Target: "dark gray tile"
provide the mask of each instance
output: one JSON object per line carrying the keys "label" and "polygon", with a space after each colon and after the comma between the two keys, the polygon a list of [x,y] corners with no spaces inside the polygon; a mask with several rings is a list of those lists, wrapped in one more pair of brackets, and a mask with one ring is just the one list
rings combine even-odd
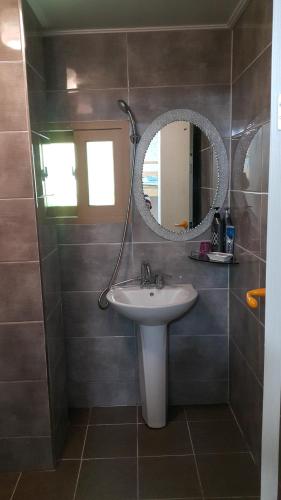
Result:
{"label": "dark gray tile", "polygon": [[231,192],[231,203],[232,221],[236,228],[236,239],[237,243],[259,256],[261,252],[260,231],[261,205],[261,194],[256,194],[241,192]]}
{"label": "dark gray tile", "polygon": [[82,453],[86,432],[86,426],[72,426],[68,430],[67,436],[62,456],[63,459],[81,459]]}
{"label": "dark gray tile", "polygon": [[172,498],[181,497],[179,498],[201,497],[199,485],[196,472],[195,462],[193,456],[175,457],[139,458],[140,499],[165,498]]}
{"label": "dark gray tile", "polygon": [[199,290],[199,296],[197,302],[187,314],[181,318],[173,322],[169,326],[169,333],[175,335],[227,335],[227,312],[228,290],[211,289],[209,290]]}
{"label": "dark gray tile", "polygon": [[[75,244],[98,243],[121,243],[123,228],[123,223],[107,223],[105,224],[59,224],[56,226],[57,230],[59,244]],[[130,235],[131,229],[128,227],[127,241],[130,240]]]}
{"label": "dark gray tile", "polygon": [[247,307],[246,303],[242,304],[231,292],[230,297],[230,336],[234,341],[240,350],[257,377],[262,384],[263,379],[264,363],[264,336],[263,327]]}
{"label": "dark gray tile", "polygon": [[24,1],[22,5],[23,11],[24,23],[25,31],[26,59],[36,70],[40,74],[43,79],[44,76],[43,50],[42,39],[42,28],[39,22],[32,9],[29,5],[27,1]]}
{"label": "dark gray tile", "polygon": [[28,88],[29,108],[29,112],[31,127],[32,131],[38,131],[45,130],[46,126],[46,115],[47,111],[46,104],[46,94],[45,83],[35,70],[27,64],[27,82]]}
{"label": "dark gray tile", "polygon": [[13,63],[13,64],[2,62],[0,68],[0,104],[1,110],[0,131],[26,131],[27,129],[26,99],[24,85],[25,79],[23,69],[23,62]]}
{"label": "dark gray tile", "polygon": [[137,496],[137,466],[136,459],[127,459],[102,460],[83,461],[77,493],[77,500],[91,500],[94,498],[101,500],[136,500]]}
{"label": "dark gray tile", "polygon": [[219,336],[215,337],[201,336],[183,337],[185,336],[170,336],[169,341],[169,377],[171,381],[190,380],[220,380],[227,379],[228,367],[228,338]]}
{"label": "dark gray tile", "polygon": [[[244,302],[246,297],[246,293],[248,290],[255,289],[261,287],[260,272],[260,266],[261,262],[258,257],[237,246],[235,252],[239,265],[230,266],[230,288],[232,292]],[[251,310],[259,318],[259,310]]]}
{"label": "dark gray tile", "polygon": [[68,35],[64,36],[48,37],[44,39],[44,48],[46,65],[47,81],[47,86],[49,90],[93,89],[122,88],[127,86],[126,36],[125,33],[112,33],[108,34]]}
{"label": "dark gray tile", "polygon": [[138,123],[139,131],[142,133],[151,122],[161,114],[172,109],[178,109],[189,108],[202,114],[212,122],[219,131],[222,137],[229,137],[229,108],[230,104],[229,99],[229,85],[213,86],[187,86],[152,88],[134,88],[130,89],[130,104],[133,110]]}
{"label": "dark gray tile", "polygon": [[87,425],[89,420],[89,416],[90,410],[87,408],[69,408],[69,419],[71,424],[74,425]]}
{"label": "dark gray tile", "polygon": [[233,35],[233,79],[235,79],[259,54],[271,41],[272,33],[272,0],[258,0],[254,2],[249,2],[245,11],[239,19],[234,28]]}
{"label": "dark gray tile", "polygon": [[106,120],[121,120],[125,118],[117,103],[118,99],[128,100],[128,93],[127,89],[120,89],[118,90],[98,90],[78,92],[79,91],[60,91],[47,93],[47,99],[48,121],[52,122],[83,121]]}
{"label": "dark gray tile", "polygon": [[[207,83],[217,84],[228,83],[230,75],[229,71],[230,33],[217,30],[186,30],[184,31],[160,31],[140,33],[129,33],[128,38],[129,70],[129,80],[132,87],[190,84],[202,84]],[[152,64],[154,69],[150,71]]]}
{"label": "dark gray tile", "polygon": [[158,271],[172,276],[166,279],[167,284],[175,284],[190,283],[198,289],[203,288],[227,288],[227,269],[223,266],[218,265],[206,266],[206,265],[188,258],[192,250],[198,249],[198,243],[193,243],[164,242],[162,243],[138,243],[134,244],[134,270],[133,275],[137,275],[140,271],[142,261],[148,261],[151,265],[154,272]]}
{"label": "dark gray tile", "polygon": [[247,451],[247,446],[236,423],[234,420],[222,421],[213,420],[196,422],[194,421],[189,423],[192,441],[194,448],[196,454],[205,453],[230,453]]}
{"label": "dark gray tile", "polygon": [[60,266],[58,250],[46,256],[46,258],[41,261],[42,288],[43,293],[44,309],[45,316],[48,317],[53,311],[57,305],[61,298]]}
{"label": "dark gray tile", "polygon": [[125,379],[102,380],[81,382],[77,382],[72,380],[68,380],[68,394],[70,406],[85,406],[83,407],[118,405],[136,405],[139,401],[139,392],[137,380],[133,378],[133,379]]}
{"label": "dark gray tile", "polygon": [[10,263],[6,264],[0,264],[0,273],[1,277],[0,286],[0,322],[38,321],[42,321],[42,312],[41,287],[39,265],[38,263]]}
{"label": "dark gray tile", "polygon": [[205,496],[215,497],[216,496],[240,496],[244,495],[249,496],[254,496],[259,494],[259,477],[258,470],[249,454],[245,453],[241,454],[197,455],[197,462]]}
{"label": "dark gray tile", "polygon": [[13,324],[0,325],[0,356],[1,360],[0,369],[0,380],[31,380],[40,379],[46,377],[46,364],[45,349],[44,328],[42,323],[19,323]]}
{"label": "dark gray tile", "polygon": [[188,422],[197,421],[202,421],[225,420],[233,420],[234,418],[232,414],[228,405],[226,404],[220,405],[193,405],[185,407],[185,411]]}
{"label": "dark gray tile", "polygon": [[[186,422],[185,411],[184,407],[182,406],[168,406],[167,415],[167,421],[168,423],[177,422]],[[145,424],[145,422],[142,416],[142,408],[140,405],[138,408],[138,422],[144,424]]]}
{"label": "dark gray tile", "polygon": [[114,424],[116,425],[98,425],[90,426],[88,430],[84,453],[84,458],[114,458],[136,457],[137,453],[137,425],[133,424],[124,424],[120,425]]}
{"label": "dark gray tile", "polygon": [[269,47],[264,53],[239,79],[233,86],[233,105],[232,134],[235,135],[241,133],[248,127],[252,128],[259,124],[269,121],[270,111],[270,83],[271,51]]}
{"label": "dark gray tile", "polygon": [[134,379],[136,376],[136,342],[134,338],[110,337],[111,338],[79,339],[69,339],[67,342],[67,351],[69,371],[69,379],[79,382],[86,381],[109,380],[113,381],[117,379],[121,380]]}
{"label": "dark gray tile", "polygon": [[261,458],[261,444],[262,422],[262,407],[263,393],[262,386],[260,385],[233,342],[230,342],[230,403],[232,407],[239,424],[242,429],[249,447],[253,454],[257,463],[260,464]]}
{"label": "dark gray tile", "polygon": [[[261,261],[260,264],[260,286],[261,288],[265,288],[266,286],[266,263]],[[265,310],[266,300],[265,298],[261,298],[259,304],[259,318],[263,325],[265,324]]]}
{"label": "dark gray tile", "polygon": [[270,137],[270,123],[266,123],[268,124],[263,125],[262,130],[262,192],[268,192],[268,188],[269,168],[269,159]]}
{"label": "dark gray tile", "polygon": [[48,390],[46,381],[33,381],[29,382],[1,382],[0,403],[0,437],[19,436],[45,436],[50,434],[50,422],[49,409]]}
{"label": "dark gray tile", "polygon": [[10,500],[11,497],[12,499],[12,494],[19,478],[19,473],[13,472],[9,472],[11,473],[0,473],[0,500]]}
{"label": "dark gray tile", "polygon": [[10,133],[0,133],[0,186],[0,198],[29,197],[33,197],[30,151],[28,133],[20,133],[12,132]]}
{"label": "dark gray tile", "polygon": [[214,379],[198,380],[179,379],[169,380],[169,403],[173,405],[202,405],[227,403],[228,399],[228,394],[229,390],[228,385],[228,377],[223,380]]}
{"label": "dark gray tile", "polygon": [[[20,13],[17,2],[16,0],[3,0],[1,5],[2,9],[2,20],[0,31],[0,61],[17,61],[21,59],[22,55],[22,51],[20,29]],[[12,41],[14,45],[11,47],[9,41],[10,41],[11,33],[13,38]]]}
{"label": "dark gray tile", "polygon": [[138,450],[139,456],[149,456],[172,455],[181,455],[192,454],[192,449],[187,427],[186,422],[173,422],[161,429],[153,429],[149,428],[144,424],[138,424]]}
{"label": "dark gray tile", "polygon": [[8,438],[0,438],[0,466],[2,471],[22,471],[34,469],[35,470],[46,469],[50,469],[54,467],[51,438],[49,437],[12,437]]}
{"label": "dark gray tile", "polygon": [[37,224],[39,244],[40,251],[40,255],[41,259],[42,259],[57,248],[57,242],[56,225],[49,221],[41,220],[40,213],[38,209],[37,214]]}
{"label": "dark gray tile", "polygon": [[0,200],[0,210],[1,214],[0,229],[0,261],[29,261],[38,260],[38,241],[36,227],[35,209],[34,200],[18,200],[15,199],[11,200]]}
{"label": "dark gray tile", "polygon": [[[107,284],[112,273],[112,263],[116,260],[119,250],[120,244],[94,244],[92,245],[64,245],[60,246],[60,258],[62,278],[62,289],[65,291],[98,291],[103,289]],[[125,245],[123,260],[124,265],[121,265],[118,279],[122,280],[132,277],[131,263],[131,245]]]}
{"label": "dark gray tile", "polygon": [[137,406],[116,406],[114,407],[100,407],[92,408],[91,412],[91,416],[90,423],[93,424],[132,424],[137,422]]}
{"label": "dark gray tile", "polygon": [[30,500],[33,498],[40,498],[40,500],[68,500],[72,499],[78,474],[79,465],[79,461],[63,461],[58,464],[57,469],[52,471],[32,472],[27,472],[22,475],[14,497],[15,500]]}
{"label": "dark gray tile", "polygon": [[63,292],[64,325],[66,337],[93,337],[116,336],[130,336],[134,335],[134,326],[133,322],[120,315],[111,306],[106,310],[101,310],[98,305],[99,292]]}

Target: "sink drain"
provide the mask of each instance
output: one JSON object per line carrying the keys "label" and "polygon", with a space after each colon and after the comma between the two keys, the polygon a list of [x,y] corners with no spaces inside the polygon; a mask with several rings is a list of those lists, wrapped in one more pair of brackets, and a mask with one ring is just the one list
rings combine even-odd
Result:
{"label": "sink drain", "polygon": [[150,296],[154,296],[154,293],[152,292],[151,291]]}

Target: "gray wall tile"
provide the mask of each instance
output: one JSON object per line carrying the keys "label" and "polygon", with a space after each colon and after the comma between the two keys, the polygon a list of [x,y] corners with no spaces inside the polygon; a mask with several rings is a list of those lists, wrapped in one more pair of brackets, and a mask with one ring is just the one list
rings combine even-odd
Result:
{"label": "gray wall tile", "polygon": [[231,192],[231,209],[233,222],[236,227],[236,242],[245,248],[259,256],[261,252],[261,230],[260,226],[261,210],[261,195],[257,193],[255,194],[243,192]]}
{"label": "gray wall tile", "polygon": [[0,198],[33,197],[30,151],[28,137],[28,133],[20,133],[13,132],[9,133],[0,133]]}
{"label": "gray wall tile", "polygon": [[223,380],[169,380],[169,404],[174,405],[211,404],[220,404],[228,401],[228,379]]}
{"label": "gray wall tile", "polygon": [[42,320],[43,315],[41,297],[41,287],[39,265],[38,263],[10,263],[6,264],[0,264],[0,273],[1,277],[0,284],[0,322],[7,322],[30,321]]}
{"label": "gray wall tile", "polygon": [[26,102],[24,84],[25,80],[23,70],[23,66],[22,62],[13,64],[2,62],[0,66],[0,104],[1,110],[0,127],[0,131],[24,131],[28,130],[26,112]]}
{"label": "gray wall tile", "polygon": [[50,437],[24,437],[18,438],[12,437],[10,438],[0,439],[0,467],[2,471],[20,471],[35,469],[52,469],[54,466],[54,462],[52,452],[52,445]]}
{"label": "gray wall tile", "polygon": [[199,296],[197,302],[190,311],[181,318],[172,322],[169,326],[169,333],[172,335],[227,335],[228,311],[228,289],[211,289],[209,290],[199,290]]}
{"label": "gray wall tile", "polygon": [[[57,227],[58,241],[62,244],[78,244],[101,243],[120,243],[122,238],[123,230],[123,223],[105,223],[103,224],[58,224]],[[129,225],[126,240],[127,242],[131,240],[131,228]]]}
{"label": "gray wall tile", "polygon": [[26,382],[0,382],[0,437],[19,436],[45,436],[50,434],[50,426],[47,381],[30,381]]}
{"label": "gray wall tile", "polygon": [[183,31],[160,31],[140,33],[129,33],[128,38],[129,66],[129,78],[131,87],[188,84],[199,84],[206,83],[220,84],[229,82],[230,74],[229,58],[230,52],[230,33],[226,31],[212,30],[201,30],[199,35],[196,31],[187,30]]}
{"label": "gray wall tile", "polygon": [[44,303],[44,309],[45,317],[47,318],[57,305],[61,298],[60,266],[58,251],[56,250],[51,253],[45,258],[41,262],[42,287]]}
{"label": "gray wall tile", "polygon": [[104,380],[81,382],[71,381],[68,387],[69,395],[69,401],[70,407],[80,407],[103,406],[117,406],[121,405],[128,406],[139,404],[138,385],[136,379],[129,379],[127,380]]}
{"label": "gray wall tile", "polygon": [[36,226],[36,218],[34,200],[32,199],[28,200],[22,199],[20,200],[15,199],[11,200],[0,200],[0,211],[1,215],[0,224],[0,261],[31,261],[38,260],[38,242]]}
{"label": "gray wall tile", "polygon": [[[46,365],[45,344],[43,323],[19,323],[13,324],[0,325],[0,356],[1,360],[0,369],[0,380],[4,381],[21,380],[33,380],[46,378]],[[13,360],[11,363],[11,353],[13,353]]]}
{"label": "gray wall tile", "polygon": [[127,86],[126,36],[125,33],[108,34],[70,35],[45,38],[44,48],[47,80],[47,87],[49,90],[82,89],[84,88],[91,89],[122,88]]}
{"label": "gray wall tile", "polygon": [[0,61],[17,61],[21,59],[21,50],[16,50],[7,43],[5,39],[5,34],[7,34],[7,25],[8,27],[12,26],[13,41],[21,46],[20,25],[20,17],[18,9],[18,5],[17,0],[3,0],[1,6],[4,11],[3,21],[1,25],[0,32],[0,51]]}
{"label": "gray wall tile", "polygon": [[65,333],[66,337],[88,337],[119,336],[130,336],[134,335],[134,323],[120,315],[111,307],[103,311],[98,308],[98,299],[99,293],[95,292],[65,292],[63,295],[63,303],[64,323]]}

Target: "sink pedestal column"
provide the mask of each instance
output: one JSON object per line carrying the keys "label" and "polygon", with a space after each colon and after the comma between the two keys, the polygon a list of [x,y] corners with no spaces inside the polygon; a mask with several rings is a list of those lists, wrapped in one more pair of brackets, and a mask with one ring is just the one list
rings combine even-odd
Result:
{"label": "sink pedestal column", "polygon": [[156,428],[160,428],[166,426],[167,402],[167,325],[148,326],[144,325],[140,325],[140,333],[138,337],[138,347],[140,384],[142,408],[142,416],[149,427]]}

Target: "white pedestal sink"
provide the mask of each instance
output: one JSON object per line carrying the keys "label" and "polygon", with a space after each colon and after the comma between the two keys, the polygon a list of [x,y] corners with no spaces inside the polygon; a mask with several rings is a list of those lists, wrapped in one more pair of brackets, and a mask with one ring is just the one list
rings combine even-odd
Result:
{"label": "white pedestal sink", "polygon": [[139,286],[113,287],[107,295],[107,299],[118,312],[128,318],[138,322],[140,330],[138,337],[139,365],[140,384],[142,404],[142,414],[145,421],[150,427],[160,428],[166,425],[167,402],[167,324],[187,312],[196,300],[198,293],[191,284],[167,286],[161,289],[153,288],[140,288]]}

